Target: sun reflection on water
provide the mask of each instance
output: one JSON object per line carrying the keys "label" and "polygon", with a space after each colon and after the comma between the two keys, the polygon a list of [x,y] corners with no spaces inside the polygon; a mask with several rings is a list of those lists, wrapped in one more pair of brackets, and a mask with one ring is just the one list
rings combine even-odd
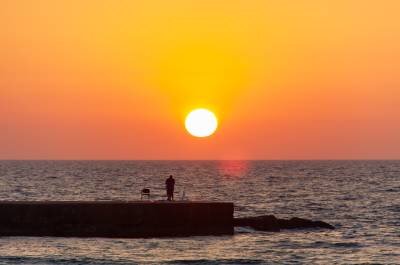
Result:
{"label": "sun reflection on water", "polygon": [[245,176],[248,171],[250,166],[249,161],[242,160],[242,161],[237,160],[233,160],[229,161],[228,160],[224,161],[219,161],[218,166],[218,171],[220,176],[226,177],[241,178]]}

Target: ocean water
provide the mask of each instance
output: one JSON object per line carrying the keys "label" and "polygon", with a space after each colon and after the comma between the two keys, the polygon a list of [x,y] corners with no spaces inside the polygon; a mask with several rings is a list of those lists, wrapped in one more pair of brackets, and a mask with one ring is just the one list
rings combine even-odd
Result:
{"label": "ocean water", "polygon": [[164,199],[164,180],[170,174],[174,174],[176,181],[177,200],[185,192],[187,199],[194,200],[234,201],[236,216],[248,216],[271,214],[281,218],[300,217],[326,221],[338,228],[334,231],[318,229],[284,231],[276,233],[255,231],[245,228],[238,228],[233,236],[216,236],[150,239],[58,238],[0,237],[0,264],[110,264],[310,264],[400,264],[400,161],[0,161],[0,200],[139,200],[142,187],[150,187],[155,200]]}

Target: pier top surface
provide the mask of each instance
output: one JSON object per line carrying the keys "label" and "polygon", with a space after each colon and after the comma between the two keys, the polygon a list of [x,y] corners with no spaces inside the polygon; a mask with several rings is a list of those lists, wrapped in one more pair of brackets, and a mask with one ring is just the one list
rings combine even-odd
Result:
{"label": "pier top surface", "polygon": [[141,200],[131,201],[125,200],[127,201],[121,200],[106,200],[102,201],[0,201],[0,205],[9,204],[37,204],[92,204],[233,204],[232,202],[216,201],[178,201],[156,200]]}

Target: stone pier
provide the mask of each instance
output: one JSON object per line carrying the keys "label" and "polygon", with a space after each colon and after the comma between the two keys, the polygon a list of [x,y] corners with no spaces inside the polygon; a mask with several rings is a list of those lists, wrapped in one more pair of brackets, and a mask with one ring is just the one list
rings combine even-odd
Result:
{"label": "stone pier", "polygon": [[37,201],[7,202],[2,201],[0,205],[0,236],[45,236],[68,237],[102,237],[125,238],[148,237],[166,237],[208,235],[230,235],[234,233],[233,212],[233,203],[227,202],[179,201],[174,202],[156,201],[137,201],[133,202],[119,201],[99,201],[95,202],[73,201],[55,201],[41,202]]}

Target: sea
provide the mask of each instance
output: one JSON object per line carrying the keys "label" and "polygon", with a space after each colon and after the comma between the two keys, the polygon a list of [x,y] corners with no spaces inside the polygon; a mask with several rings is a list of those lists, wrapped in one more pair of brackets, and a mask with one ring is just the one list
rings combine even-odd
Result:
{"label": "sea", "polygon": [[139,200],[141,188],[151,188],[152,200],[165,200],[164,180],[172,173],[176,181],[176,200],[234,201],[236,217],[272,214],[279,218],[299,217],[325,221],[335,226],[336,230],[314,229],[284,230],[280,232],[267,232],[255,231],[249,228],[236,228],[233,236],[205,236],[170,238],[131,239],[27,237],[0,237],[0,264],[74,265],[81,264],[101,265],[154,264],[400,264],[400,161],[0,161],[0,200],[5,201],[15,200],[19,201],[66,200],[90,201]]}

